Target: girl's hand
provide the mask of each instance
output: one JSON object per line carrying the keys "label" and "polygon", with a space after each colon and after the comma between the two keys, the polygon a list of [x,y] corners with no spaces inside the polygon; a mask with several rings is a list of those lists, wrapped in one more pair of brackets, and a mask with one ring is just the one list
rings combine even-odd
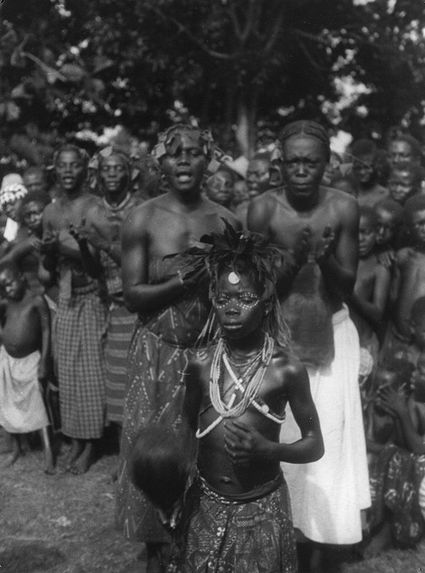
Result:
{"label": "girl's hand", "polygon": [[224,425],[224,434],[225,448],[234,465],[250,463],[249,462],[253,460],[264,459],[269,457],[271,453],[270,448],[271,442],[256,430],[248,426],[244,423],[238,420],[226,421]]}

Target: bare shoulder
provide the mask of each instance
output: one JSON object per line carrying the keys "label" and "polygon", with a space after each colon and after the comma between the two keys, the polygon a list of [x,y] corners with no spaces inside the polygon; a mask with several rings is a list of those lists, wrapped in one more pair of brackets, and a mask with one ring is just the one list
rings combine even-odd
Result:
{"label": "bare shoulder", "polygon": [[322,186],[321,188],[327,202],[331,202],[334,207],[343,217],[352,216],[357,217],[359,207],[356,198],[340,190],[329,187]]}
{"label": "bare shoulder", "polygon": [[277,197],[279,193],[279,189],[274,190],[269,190],[250,201],[247,214],[247,221],[248,229],[265,234],[270,232],[269,226],[274,214],[279,210],[279,215],[284,214],[285,210],[284,199],[278,201]]}
{"label": "bare shoulder", "polygon": [[104,203],[99,201],[93,202],[92,203],[91,201],[87,203],[85,210],[85,217],[87,221],[93,220],[106,213],[106,208]]}
{"label": "bare shoulder", "polygon": [[103,200],[99,197],[90,193],[84,193],[80,198],[80,203],[86,207],[89,208],[98,206],[99,207],[103,206]]}
{"label": "bare shoulder", "polygon": [[161,207],[161,203],[157,202],[162,197],[156,197],[142,203],[136,204],[127,216],[124,222],[123,227],[123,233],[130,228],[135,229],[147,226],[145,224],[152,220],[152,218],[157,210]]}
{"label": "bare shoulder", "polygon": [[277,189],[270,189],[254,198],[250,202],[249,210],[258,211],[267,211],[271,210],[275,208],[277,203],[277,194],[283,195],[282,192],[282,188]]}
{"label": "bare shoulder", "polygon": [[43,212],[43,219],[46,221],[50,221],[54,219],[61,211],[61,208],[57,201],[53,201],[55,202],[48,203]]}
{"label": "bare shoulder", "polygon": [[308,375],[305,367],[295,354],[290,350],[279,347],[275,347],[273,358],[273,362],[275,366],[284,376],[286,381],[291,384],[294,383],[298,383]]}
{"label": "bare shoulder", "polygon": [[49,308],[46,300],[44,296],[40,295],[36,294],[38,295],[34,295],[32,302],[34,306],[43,311],[48,311]]}
{"label": "bare shoulder", "polygon": [[208,379],[210,370],[214,347],[210,346],[205,349],[194,349],[189,352],[188,359],[188,364],[186,370],[186,386],[190,387],[199,386],[199,381],[206,376]]}
{"label": "bare shoulder", "polygon": [[396,252],[396,264],[398,265],[402,265],[406,263],[410,257],[414,250],[410,247],[404,247]]}
{"label": "bare shoulder", "polygon": [[207,198],[204,198],[204,206],[205,214],[209,215],[214,214],[219,218],[224,218],[230,223],[235,226],[240,227],[240,223],[236,216],[230,210],[225,207],[214,202]]}

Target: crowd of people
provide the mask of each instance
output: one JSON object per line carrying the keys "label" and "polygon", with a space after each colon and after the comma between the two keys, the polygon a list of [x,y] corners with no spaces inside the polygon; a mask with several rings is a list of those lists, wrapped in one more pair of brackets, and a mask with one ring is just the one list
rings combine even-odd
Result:
{"label": "crowd of people", "polygon": [[78,475],[87,472],[99,453],[97,446],[107,426],[113,426],[121,444],[116,477],[116,522],[126,536],[146,543],[148,572],[167,571],[280,572],[333,571],[335,547],[357,545],[363,555],[373,555],[390,546],[413,547],[425,533],[425,175],[420,144],[411,135],[396,130],[384,149],[371,139],[354,140],[342,157],[331,151],[328,130],[314,121],[296,121],[285,126],[273,147],[260,149],[247,161],[235,161],[219,152],[209,131],[179,123],[161,133],[142,174],[123,146],[111,144],[90,157],[78,144],[62,144],[52,159],[54,180],[49,180],[45,166],[30,166],[22,173],[6,173],[1,182],[0,305],[0,425],[11,440],[5,464],[13,464],[21,453],[23,435],[39,431],[47,474],[55,471],[55,449],[51,445],[52,436],[69,444],[64,470]]}

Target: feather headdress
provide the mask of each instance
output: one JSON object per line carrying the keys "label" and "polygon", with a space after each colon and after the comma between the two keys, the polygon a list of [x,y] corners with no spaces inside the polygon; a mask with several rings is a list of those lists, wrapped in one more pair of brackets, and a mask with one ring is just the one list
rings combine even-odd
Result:
{"label": "feather headdress", "polygon": [[223,218],[224,229],[222,233],[212,233],[201,238],[201,242],[206,244],[208,251],[206,262],[211,280],[211,289],[215,289],[219,273],[224,269],[231,269],[237,271],[247,271],[254,274],[259,287],[267,294],[272,294],[276,280],[277,273],[283,261],[282,251],[272,244],[263,236],[257,233],[237,230]]}
{"label": "feather headdress", "polygon": [[278,344],[284,347],[289,345],[290,337],[288,328],[283,319],[275,288],[278,274],[284,263],[283,251],[273,244],[260,234],[236,229],[223,218],[224,230],[220,233],[213,233],[202,236],[197,245],[188,249],[184,254],[191,259],[191,264],[198,268],[206,265],[210,278],[210,299],[214,296],[221,273],[231,270],[239,273],[251,275],[262,292],[263,300],[267,301],[267,310],[263,328],[276,340]]}

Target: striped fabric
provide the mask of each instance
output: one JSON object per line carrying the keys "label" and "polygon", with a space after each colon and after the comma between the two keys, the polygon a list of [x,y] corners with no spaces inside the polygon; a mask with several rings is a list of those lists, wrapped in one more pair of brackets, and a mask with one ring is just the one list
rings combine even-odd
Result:
{"label": "striped fabric", "polygon": [[134,329],[137,315],[131,313],[122,305],[112,303],[109,312],[108,325],[106,334],[105,351],[106,383],[106,394],[107,416],[108,422],[122,423],[123,415],[124,399],[127,386],[127,359],[129,347]]}
{"label": "striped fabric", "polygon": [[105,370],[102,339],[106,326],[106,309],[98,296],[96,286],[74,289],[70,301],[59,300],[56,321],[56,344],[62,430],[63,434],[75,439],[96,439],[101,437],[103,433],[106,406],[105,377]]}

